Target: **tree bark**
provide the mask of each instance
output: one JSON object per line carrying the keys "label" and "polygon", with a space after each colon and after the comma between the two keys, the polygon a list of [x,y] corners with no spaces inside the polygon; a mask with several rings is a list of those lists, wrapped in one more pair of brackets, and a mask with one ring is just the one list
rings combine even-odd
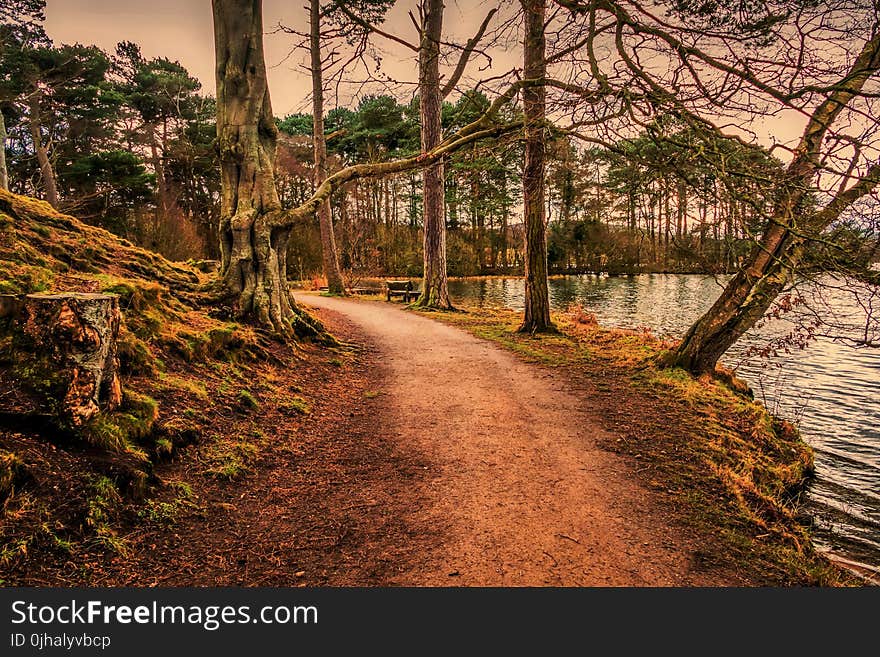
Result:
{"label": "tree bark", "polygon": [[804,201],[813,187],[811,182],[822,163],[821,151],[826,135],[847,104],[860,93],[866,82],[880,70],[880,33],[876,33],[865,45],[848,72],[824,101],[817,106],[810,118],[783,178],[777,186],[776,200],[769,224],[741,267],[709,311],[689,329],[670,361],[695,373],[713,372],[719,359],[736,341],[762,318],[778,295],[793,278],[802,258],[806,235],[819,235],[852,203],[873,191],[880,183],[880,165],[874,164],[863,177],[847,189],[842,189],[823,209],[806,216],[803,211]]}
{"label": "tree bark", "polygon": [[[424,276],[422,291],[416,305],[424,307],[453,309],[448,291],[444,194],[444,167],[442,158],[435,164],[426,168],[423,173]],[[442,141],[441,120],[442,99],[439,70],[440,49],[444,5],[442,0],[422,0],[422,10],[424,19],[419,50],[419,87],[421,134],[421,150],[426,153],[436,148]]]}
{"label": "tree bark", "polygon": [[17,359],[15,370],[21,383],[39,396],[42,406],[41,411],[50,415],[66,428],[74,429],[82,426],[100,412],[114,410],[121,402],[122,396],[116,347],[121,318],[117,297],[113,295],[67,293],[63,294],[31,294],[24,299],[14,343]]}
{"label": "tree bark", "polygon": [[8,173],[6,158],[6,142],[8,135],[4,116],[1,109],[0,111],[0,189],[7,191],[9,190]]}
{"label": "tree bark", "polygon": [[[321,52],[321,0],[310,0],[310,48],[313,97],[313,138],[315,169],[314,176],[315,188],[319,187],[328,176],[327,150],[324,128],[323,70]],[[328,293],[338,295],[345,295],[345,290],[340,268],[336,246],[330,201],[329,197],[319,206],[318,215],[322,246],[322,257],[324,272],[328,285]]]}
{"label": "tree bark", "polygon": [[[525,162],[523,176],[525,250],[524,267],[525,289],[525,307],[523,324],[518,330],[531,333],[556,331],[550,317],[544,191],[545,161],[544,125],[546,114],[546,95],[543,85],[527,85],[523,90],[523,108],[525,120]],[[546,75],[544,20],[545,16],[545,0],[521,0],[524,13],[524,80],[542,80]]]}
{"label": "tree bark", "polygon": [[321,325],[297,308],[287,282],[287,246],[292,224],[284,220],[274,178],[277,133],[268,90],[263,44],[262,0],[213,0],[217,96],[217,146],[220,160],[222,193],[220,227],[221,277],[233,297],[239,314],[284,336],[323,334]]}
{"label": "tree bark", "polygon": [[29,104],[30,113],[29,120],[29,127],[38,163],[40,168],[46,199],[53,208],[58,209],[60,203],[55,173],[49,158],[48,150],[43,143],[40,106],[43,94],[37,91],[30,95]]}

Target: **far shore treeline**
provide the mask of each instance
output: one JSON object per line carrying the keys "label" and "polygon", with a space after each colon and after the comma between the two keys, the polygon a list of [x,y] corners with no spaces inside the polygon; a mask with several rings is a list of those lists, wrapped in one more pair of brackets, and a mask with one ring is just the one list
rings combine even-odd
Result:
{"label": "far shore treeline", "polygon": [[[90,45],[54,45],[43,37],[0,59],[9,187],[12,192],[47,199],[56,207],[173,259],[217,258],[220,180],[215,141],[215,100],[180,63],[164,58],[146,59],[136,43],[120,43],[112,54]],[[737,267],[748,248],[747,234],[761,231],[761,214],[768,204],[755,175],[720,180],[714,162],[689,147],[694,141],[683,126],[661,118],[636,138],[619,140],[613,148],[587,148],[567,136],[548,133],[546,192],[550,273],[729,272]],[[445,183],[449,275],[522,274],[522,143],[478,143],[450,155]],[[416,170],[391,177],[350,182],[332,198],[332,207],[341,267],[353,276],[421,276],[422,174]],[[331,171],[351,164],[384,162],[420,152],[418,99],[366,94],[353,106],[330,109],[325,122]],[[296,207],[313,192],[312,116],[305,113],[277,118],[280,135],[277,168],[278,191],[285,207]],[[290,242],[289,277],[309,280],[322,273],[318,221],[316,217],[293,233]],[[777,175],[782,165],[763,149],[730,140],[718,143],[715,153],[727,169]],[[442,106],[443,130],[449,134],[479,116],[490,103],[480,91],[465,91]],[[515,106],[505,110],[512,115],[521,111]]]}

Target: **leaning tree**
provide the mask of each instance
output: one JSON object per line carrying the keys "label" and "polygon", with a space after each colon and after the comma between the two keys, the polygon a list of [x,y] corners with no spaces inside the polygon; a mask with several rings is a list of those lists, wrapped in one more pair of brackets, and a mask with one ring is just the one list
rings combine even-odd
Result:
{"label": "leaning tree", "polygon": [[[772,309],[775,301],[803,277],[817,271],[816,254],[826,253],[824,265],[833,269],[845,254],[832,233],[848,215],[858,215],[876,197],[880,178],[880,126],[877,109],[880,74],[880,24],[875,0],[759,0],[747,3],[725,0],[708,3],[665,0],[654,4],[620,1],[553,0],[566,11],[555,51],[547,60],[569,65],[566,80],[545,79],[545,85],[572,99],[570,134],[613,151],[614,141],[645,129],[657,140],[668,139],[652,130],[651,123],[660,111],[680,122],[697,141],[688,146],[703,164],[715,167],[716,180],[733,192],[743,180],[762,187],[761,198],[773,201],[753,204],[752,212],[764,221],[762,229],[750,235],[754,246],[713,307],[691,327],[669,360],[696,373],[712,371],[723,354]],[[787,151],[785,170],[768,178],[760,168],[736,171],[716,146],[731,139],[749,146],[759,141],[756,132],[774,124],[769,120],[781,114],[804,125],[798,140],[774,139],[772,152]],[[868,280],[876,282],[876,272],[861,272]]]}
{"label": "leaning tree", "polygon": [[812,112],[789,164],[776,190],[776,198],[768,224],[745,262],[711,308],[691,326],[675,353],[674,362],[694,372],[712,371],[723,354],[765,315],[781,292],[792,282],[812,242],[819,238],[853,204],[874,192],[880,182],[880,164],[874,163],[858,172],[858,152],[837,192],[820,208],[805,211],[813,182],[827,166],[829,139],[851,102],[862,94],[867,83],[880,72],[880,24],[875,24],[873,37],[866,42],[848,70],[830,88],[828,95]]}

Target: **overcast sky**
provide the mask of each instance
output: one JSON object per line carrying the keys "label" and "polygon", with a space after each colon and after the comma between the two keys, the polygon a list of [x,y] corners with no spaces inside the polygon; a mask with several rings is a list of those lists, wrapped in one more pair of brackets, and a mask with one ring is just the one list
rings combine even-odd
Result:
{"label": "overcast sky", "polygon": [[[47,0],[46,27],[49,36],[57,43],[95,44],[111,53],[118,42],[126,40],[138,43],[148,58],[160,56],[179,61],[202,83],[205,90],[213,94],[214,79],[211,0]],[[284,34],[266,34],[265,44],[274,112],[279,116],[310,109],[307,99],[311,89],[308,75],[301,67],[305,61],[302,52],[287,57],[295,37]],[[470,0],[448,0],[445,18],[445,29],[448,34],[464,41],[475,31],[486,10],[487,4]],[[280,22],[305,31],[307,25],[306,0],[264,0],[264,25],[268,33]],[[416,72],[415,54],[399,46],[390,47],[385,43],[382,69],[398,79],[414,81]],[[388,30],[414,41],[414,29],[406,13],[413,3],[402,2],[395,6],[387,22]],[[500,70],[508,70],[514,63],[511,53],[502,53],[496,62]]]}
{"label": "overcast sky", "polygon": [[[111,53],[119,41],[132,41],[139,44],[147,58],[162,56],[178,61],[201,81],[206,92],[214,94],[213,32],[211,0],[47,0],[46,27],[49,36],[57,43],[95,44]],[[295,36],[269,33],[264,38],[274,113],[282,117],[293,112],[310,111],[308,73],[301,68],[305,62],[305,53],[298,52],[288,57]],[[490,4],[479,0],[447,0],[444,21],[445,37],[462,43],[472,36]],[[803,129],[803,118],[791,111],[750,126],[762,144],[769,145],[775,141],[792,143]],[[305,30],[307,26],[306,0],[264,0],[264,28],[270,33],[279,22]],[[396,79],[415,82],[417,64],[413,52],[377,38],[383,49],[382,70]],[[406,13],[416,5],[415,0],[402,0],[392,9],[386,22],[386,29],[411,41],[415,40],[414,29]],[[470,67],[474,76],[500,74],[518,65],[519,48],[510,47],[492,49],[493,67],[490,72],[477,72],[478,66],[486,62],[481,59]],[[327,98],[327,108],[332,108],[335,99]],[[408,87],[399,94],[412,94],[412,88]],[[351,99],[343,97],[339,102],[345,106]],[[777,152],[784,160],[787,155]]]}

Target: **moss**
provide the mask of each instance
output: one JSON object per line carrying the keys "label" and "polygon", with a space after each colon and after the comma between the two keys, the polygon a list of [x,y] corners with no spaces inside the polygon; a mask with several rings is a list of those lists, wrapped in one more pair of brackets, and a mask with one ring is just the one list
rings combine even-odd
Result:
{"label": "moss", "polygon": [[2,262],[0,266],[0,294],[27,294],[47,291],[51,288],[57,274],[50,269],[42,266],[17,266]]}
{"label": "moss", "polygon": [[51,358],[46,355],[45,350],[22,339],[20,334],[16,334],[12,341],[13,353],[23,356],[11,365],[10,370],[13,376],[21,385],[25,389],[35,394],[40,401],[43,411],[52,417],[57,418],[62,425],[61,429],[71,429],[63,422],[63,400],[69,383],[68,374],[54,363]]}
{"label": "moss", "polygon": [[239,332],[240,327],[236,324],[228,324],[221,327],[214,328],[208,331],[208,339],[211,349],[211,355],[216,355],[227,349],[242,346],[244,342]]}
{"label": "moss", "polygon": [[166,373],[159,373],[159,390],[174,392],[183,392],[191,395],[202,401],[207,401],[209,397],[205,384],[200,381],[186,378],[177,375]]}
{"label": "moss", "polygon": [[137,288],[133,283],[125,281],[121,281],[110,285],[102,289],[103,293],[119,295],[120,299],[120,305],[127,306],[136,292]]}
{"label": "moss", "polygon": [[162,342],[171,348],[175,353],[188,362],[204,362],[221,355],[228,356],[240,349],[250,346],[256,346],[246,333],[236,324],[227,324],[200,331],[194,331],[181,325],[168,328],[161,337]]}
{"label": "moss", "polygon": [[121,407],[114,412],[99,414],[83,427],[78,433],[85,441],[94,446],[110,452],[127,454],[144,463],[149,460],[146,454],[138,445],[151,435],[158,416],[158,403],[150,397],[126,390]]}
{"label": "moss", "polygon": [[81,434],[85,441],[94,446],[110,452],[124,452],[132,447],[128,441],[125,432],[115,420],[104,414],[100,414],[83,427]]}
{"label": "moss", "polygon": [[239,408],[249,411],[255,411],[260,409],[260,403],[256,398],[249,390],[243,389],[237,394],[236,399]]}
{"label": "moss", "polygon": [[166,321],[166,317],[159,311],[154,308],[147,308],[135,314],[128,313],[127,318],[127,326],[137,337],[143,340],[150,341],[159,337]]}
{"label": "moss", "polygon": [[158,370],[158,366],[148,344],[129,331],[122,331],[117,343],[117,351],[120,362],[120,368],[123,374],[136,375],[155,376]]}
{"label": "moss", "polygon": [[112,414],[124,432],[129,441],[141,441],[152,433],[154,425],[159,415],[157,402],[149,396],[126,390],[123,398],[123,402],[118,412]]}
{"label": "moss", "polygon": [[303,398],[296,396],[281,402],[278,406],[279,411],[290,414],[308,415],[311,411],[309,404],[303,399]]}
{"label": "moss", "polygon": [[53,234],[50,228],[46,226],[37,224],[32,227],[32,230],[38,235],[45,238],[48,238]]}

